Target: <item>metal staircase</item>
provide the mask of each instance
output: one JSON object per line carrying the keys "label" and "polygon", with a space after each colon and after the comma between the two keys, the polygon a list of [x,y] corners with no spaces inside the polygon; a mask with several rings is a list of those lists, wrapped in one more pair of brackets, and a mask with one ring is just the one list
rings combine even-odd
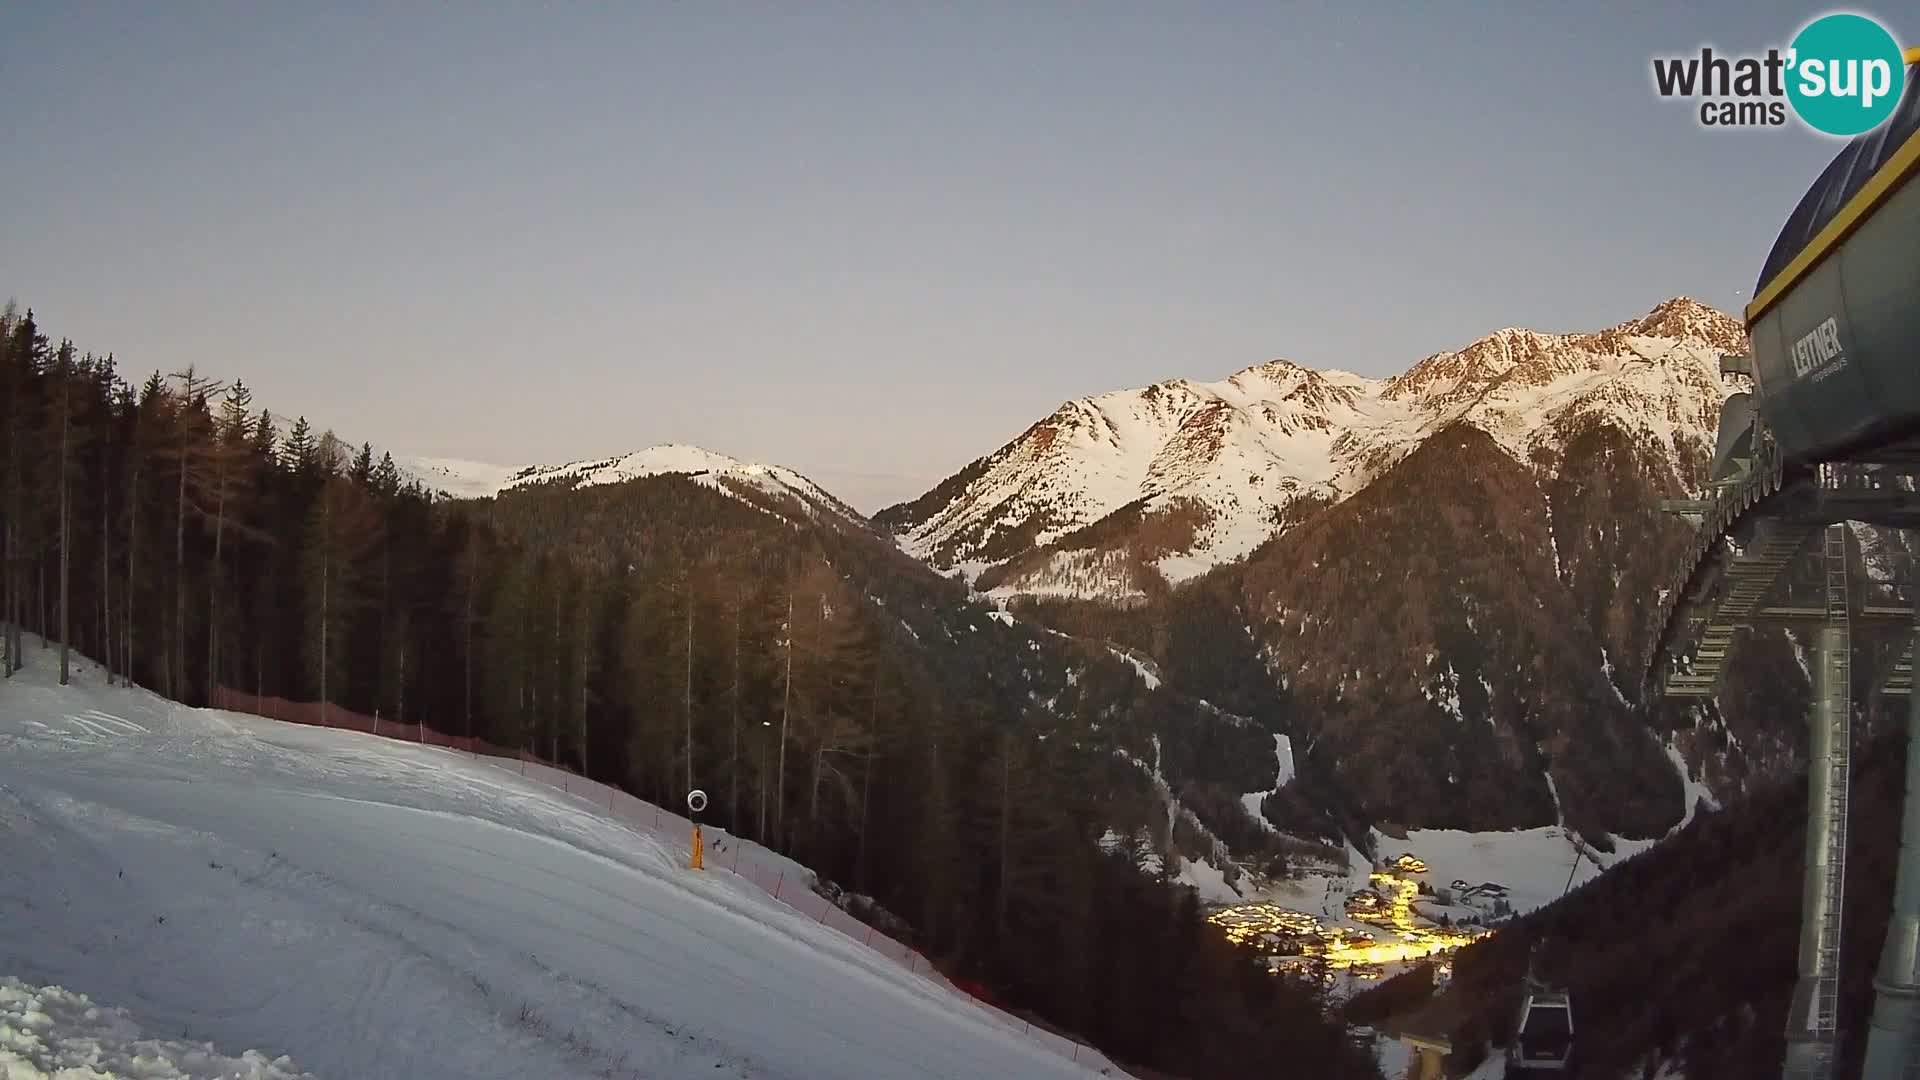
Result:
{"label": "metal staircase", "polygon": [[1664,688],[1666,695],[1678,697],[1710,697],[1715,694],[1738,630],[1749,626],[1761,602],[1818,526],[1780,519],[1764,519],[1757,527],[1753,543],[1729,560],[1719,587],[1722,593],[1709,611],[1688,671],[1669,671]]}
{"label": "metal staircase", "polygon": [[1886,696],[1907,697],[1912,695],[1914,682],[1913,673],[1914,651],[1914,639],[1910,636],[1906,644],[1881,685],[1880,692]]}

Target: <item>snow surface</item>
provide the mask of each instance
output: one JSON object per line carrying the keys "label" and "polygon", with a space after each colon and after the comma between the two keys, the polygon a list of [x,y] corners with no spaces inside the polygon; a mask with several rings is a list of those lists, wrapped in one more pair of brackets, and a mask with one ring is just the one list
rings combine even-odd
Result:
{"label": "snow surface", "polygon": [[[99,668],[82,664],[72,688],[52,687],[39,659],[0,688],[0,951],[0,969],[36,985],[57,984],[121,1006],[146,1029],[292,1059],[318,1076],[494,1077],[1064,1077],[1086,1074],[998,1014],[782,904],[732,874],[685,870],[683,851],[539,782],[447,750],[180,706],[143,692],[106,687]],[[721,833],[709,849],[716,860],[729,842]]]}
{"label": "snow surface", "polygon": [[307,1080],[314,1080],[283,1056],[271,1059],[252,1049],[233,1059],[218,1053],[211,1044],[148,1038],[123,1010],[98,1006],[86,996],[57,987],[38,987],[8,975],[0,978],[0,1078],[7,1080]]}
{"label": "snow surface", "polygon": [[1700,804],[1704,802],[1710,811],[1719,809],[1719,805],[1711,790],[1705,782],[1694,778],[1684,757],[1676,746],[1669,741],[1664,748],[1682,783],[1685,801],[1684,816],[1676,829],[1683,828],[1693,820]]}
{"label": "snow surface", "polygon": [[1262,812],[1261,806],[1267,795],[1276,794],[1295,776],[1295,765],[1290,739],[1286,735],[1274,734],[1277,774],[1274,786],[1270,790],[1243,794],[1240,801],[1250,817],[1269,831],[1276,831]]}
{"label": "snow surface", "polygon": [[1108,650],[1117,658],[1131,665],[1139,675],[1148,690],[1157,689],[1161,684],[1160,678],[1144,663],[1130,653],[1108,645]]}
{"label": "snow surface", "polygon": [[1195,861],[1176,854],[1172,857],[1179,868],[1173,879],[1196,890],[1202,903],[1213,904],[1236,904],[1246,898],[1226,881],[1224,872],[1207,859]]}
{"label": "snow surface", "polygon": [[459,498],[482,498],[491,496],[511,485],[515,477],[526,470],[452,458],[411,457],[395,459],[396,466],[405,474],[419,480],[424,487]]}
{"label": "snow surface", "polygon": [[1395,1038],[1384,1036],[1375,1036],[1375,1055],[1382,1074],[1388,1080],[1404,1080],[1413,1061],[1413,1051],[1408,1045]]}
{"label": "snow surface", "polygon": [[1526,913],[1560,898],[1569,888],[1576,888],[1621,861],[1650,847],[1654,842],[1610,838],[1617,850],[1610,854],[1574,842],[1571,831],[1556,825],[1531,829],[1496,832],[1472,832],[1438,829],[1410,829],[1404,841],[1374,830],[1376,849],[1385,861],[1410,851],[1426,863],[1430,870],[1414,876],[1436,889],[1448,888],[1456,878],[1474,885],[1490,882],[1502,885],[1508,890],[1508,902],[1515,915]]}

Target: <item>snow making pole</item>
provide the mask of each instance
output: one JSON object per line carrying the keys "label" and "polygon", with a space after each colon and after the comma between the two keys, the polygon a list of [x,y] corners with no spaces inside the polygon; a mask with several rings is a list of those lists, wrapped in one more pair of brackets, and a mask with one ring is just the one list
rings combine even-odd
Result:
{"label": "snow making pole", "polygon": [[704,846],[699,818],[709,802],[704,790],[692,789],[687,796],[687,805],[691,814],[690,869],[704,869]]}
{"label": "snow making pole", "polygon": [[1876,994],[1861,1080],[1920,1080],[1920,1045],[1915,1037],[1920,1034],[1920,693],[1910,693],[1908,701],[1908,740],[1900,854],[1892,908],[1878,971],[1874,982]]}
{"label": "snow making pole", "polygon": [[1829,1080],[1833,1075],[1836,1040],[1849,778],[1851,694],[1849,608],[1846,568],[1846,524],[1840,521],[1826,528],[1826,621],[1814,634],[1814,700],[1811,708],[1805,867],[1798,974],[1788,1016],[1783,1076],[1788,1080]]}

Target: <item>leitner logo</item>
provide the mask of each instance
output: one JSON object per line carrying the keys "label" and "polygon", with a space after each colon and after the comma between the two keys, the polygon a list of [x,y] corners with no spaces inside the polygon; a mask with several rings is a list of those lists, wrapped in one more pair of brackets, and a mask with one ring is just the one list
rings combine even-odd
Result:
{"label": "leitner logo", "polygon": [[1844,356],[1845,350],[1841,343],[1836,318],[1831,316],[1811,331],[1797,340],[1792,349],[1792,363],[1796,376],[1805,377],[1817,369],[1825,368]]}
{"label": "leitner logo", "polygon": [[1890,118],[1905,88],[1907,60],[1920,62],[1920,48],[1904,56],[1893,35],[1875,20],[1859,14],[1838,13],[1822,16],[1803,27],[1784,51],[1774,48],[1761,55],[1727,56],[1705,46],[1697,56],[1653,58],[1654,85],[1660,97],[1701,99],[1697,116],[1702,126],[1718,128],[1778,127],[1787,123],[1789,106],[1805,125],[1827,135],[1848,137],[1875,129]]}

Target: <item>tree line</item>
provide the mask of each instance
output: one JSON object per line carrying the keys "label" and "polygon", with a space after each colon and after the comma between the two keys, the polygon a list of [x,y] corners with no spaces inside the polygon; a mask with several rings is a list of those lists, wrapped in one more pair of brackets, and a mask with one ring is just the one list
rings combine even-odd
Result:
{"label": "tree line", "polygon": [[666,806],[697,785],[710,794],[709,820],[791,854],[863,897],[857,906],[1008,1006],[1086,1037],[1117,1058],[1195,1076],[1240,1075],[1278,1060],[1325,1077],[1372,1076],[1372,1066],[1313,991],[1259,973],[1203,923],[1193,899],[1141,873],[1097,842],[1110,821],[1140,816],[1145,778],[1112,751],[1112,732],[1148,715],[1123,664],[1087,670],[1049,712],[1035,712],[1034,670],[1059,663],[1059,645],[992,627],[964,594],[869,533],[817,521],[750,491],[716,491],[713,478],[666,477],[586,489],[549,481],[481,500],[448,500],[409,476],[390,457],[257,407],[248,388],[190,368],[125,379],[115,360],[48,337],[32,313],[9,306],[0,317],[0,642],[7,676],[41,656],[70,680],[76,651],[99,661],[110,679],[193,704],[209,703],[216,687],[333,705],[529,750]]}

